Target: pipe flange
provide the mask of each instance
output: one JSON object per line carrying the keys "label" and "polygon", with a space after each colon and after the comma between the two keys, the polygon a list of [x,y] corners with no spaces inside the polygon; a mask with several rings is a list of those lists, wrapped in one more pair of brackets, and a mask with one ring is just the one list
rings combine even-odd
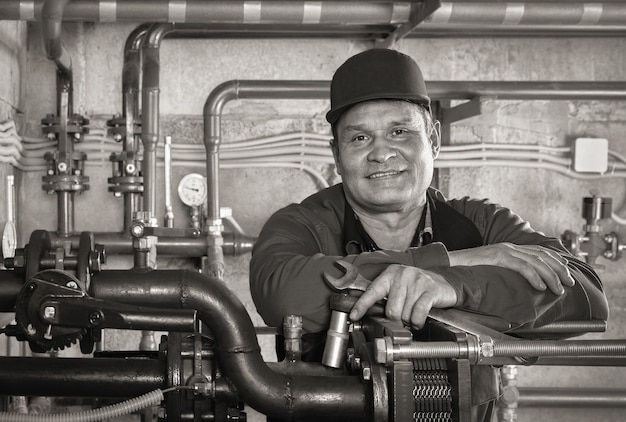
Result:
{"label": "pipe flange", "polygon": [[[126,122],[126,117],[116,115],[111,119],[106,122],[108,129],[108,134],[113,136],[114,139],[119,142],[127,135]],[[141,121],[136,119],[133,122],[133,135],[137,136],[141,135]]]}
{"label": "pipe flange", "polygon": [[89,177],[82,175],[49,175],[42,177],[43,184],[42,185],[42,189],[47,192],[82,192],[89,189]]}

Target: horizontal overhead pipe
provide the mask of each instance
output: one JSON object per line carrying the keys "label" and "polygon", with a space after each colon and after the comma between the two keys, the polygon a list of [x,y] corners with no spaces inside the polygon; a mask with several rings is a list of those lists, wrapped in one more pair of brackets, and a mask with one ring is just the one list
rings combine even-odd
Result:
{"label": "horizontal overhead pipe", "polygon": [[363,418],[366,409],[365,392],[366,386],[360,382],[358,376],[290,376],[273,371],[263,360],[253,324],[244,306],[230,289],[221,280],[204,276],[194,271],[178,270],[157,270],[148,272],[132,271],[103,271],[92,278],[91,291],[94,298],[150,307],[197,309],[199,317],[215,338],[216,355],[221,371],[230,381],[243,401],[258,411],[269,416],[287,420],[358,420]]}
{"label": "horizontal overhead pipe", "polygon": [[427,20],[424,24],[468,24],[487,25],[491,24],[508,25],[614,25],[626,25],[626,5],[622,3],[584,2],[568,2],[566,7],[563,2],[532,2],[528,3],[523,2],[444,2]]}
{"label": "horizontal overhead pipe", "polygon": [[578,408],[619,408],[626,407],[626,390],[622,389],[590,388],[525,387],[520,387],[518,390],[520,395],[517,402],[519,407],[555,407]]}
{"label": "horizontal overhead pipe", "polygon": [[[117,22],[180,22],[199,23],[222,22],[254,24],[259,23],[314,24],[327,24],[338,25],[350,23],[359,24],[401,23],[409,21],[411,9],[411,2],[353,1],[324,1],[320,2],[298,1],[261,1],[221,1],[189,0],[182,2],[177,0],[148,2],[143,0],[101,0],[99,1],[74,1],[69,4],[63,15],[64,21]],[[0,3],[0,19],[37,21],[41,20],[43,0],[5,0]]]}

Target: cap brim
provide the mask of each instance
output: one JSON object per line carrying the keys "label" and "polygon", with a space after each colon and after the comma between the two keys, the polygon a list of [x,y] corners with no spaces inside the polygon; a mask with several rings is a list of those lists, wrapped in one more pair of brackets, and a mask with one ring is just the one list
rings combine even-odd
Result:
{"label": "cap brim", "polygon": [[377,93],[379,94],[360,97],[340,105],[327,112],[326,119],[331,125],[335,124],[342,114],[349,108],[359,103],[374,100],[404,100],[428,107],[431,101],[428,96],[417,96],[414,94],[405,95],[396,93],[387,95]]}

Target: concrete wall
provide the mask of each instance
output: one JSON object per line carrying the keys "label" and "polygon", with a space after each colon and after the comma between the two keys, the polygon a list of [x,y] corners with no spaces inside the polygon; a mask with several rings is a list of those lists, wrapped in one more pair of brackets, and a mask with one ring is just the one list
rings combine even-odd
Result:
{"label": "concrete wall", "polygon": [[[22,22],[0,21],[0,124],[4,124],[9,121],[15,121],[19,125],[22,120],[22,109],[24,97],[23,92],[23,76],[26,53],[26,24]],[[8,218],[6,203],[6,194],[5,181],[7,175],[14,175],[17,171],[9,164],[0,161],[0,205],[0,227],[4,228]],[[0,327],[13,320],[13,315],[0,313]],[[0,336],[0,355],[7,349],[7,340],[5,336]]]}
{"label": "concrete wall", "polygon": [[[161,139],[170,134],[176,142],[202,143],[202,110],[206,97],[219,83],[234,79],[284,79],[329,80],[335,68],[349,56],[372,46],[367,43],[339,40],[165,40],[161,49]],[[443,39],[403,40],[397,47],[417,59],[427,80],[476,80],[485,81],[521,80],[626,81],[626,39],[510,39]],[[451,143],[501,142],[568,146],[579,136],[608,137],[611,149],[626,155],[626,105],[622,102],[594,101],[490,101],[485,102],[483,115],[453,124]],[[557,237],[566,230],[581,231],[583,221],[580,216],[582,198],[595,188],[604,196],[613,196],[615,212],[620,212],[624,202],[624,182],[620,179],[579,180],[540,169],[499,168],[455,169],[443,171],[447,195],[485,197],[514,209],[536,228]],[[64,24],[63,42],[73,58],[75,81],[74,109],[92,120],[92,127],[104,127],[104,121],[121,110],[121,72],[124,41],[135,25],[119,24]],[[271,212],[291,202],[297,202],[320,188],[307,174],[294,169],[252,169],[224,170],[221,174],[221,205],[232,207],[235,218],[249,235],[256,235]],[[225,108],[223,131],[225,143],[295,131],[310,131],[327,134],[329,130],[323,118],[329,104],[325,101],[235,101]],[[42,56],[39,28],[35,23],[30,26],[23,106],[25,134],[38,137],[41,117],[55,112],[55,67]],[[110,176],[110,167],[88,164],[91,189],[76,198],[76,230],[111,231],[121,230],[121,201],[107,192],[106,178]],[[624,370],[596,368],[553,368],[537,367],[520,370],[520,385],[626,387]],[[22,245],[34,228],[56,230],[56,198],[41,191],[41,172],[23,173],[20,188],[20,229]],[[624,338],[626,292],[621,275],[626,268],[626,261],[613,262],[601,261],[605,268],[599,270],[611,302],[612,314],[608,332],[594,338]],[[518,420],[623,420],[622,411],[601,410],[571,412],[520,409]],[[256,323],[261,325],[248,293],[248,256],[228,257],[225,279],[241,298]],[[187,222],[185,209],[175,201],[177,227]],[[200,168],[174,168],[174,184],[189,171],[205,172]],[[607,220],[605,230],[623,234],[625,229]],[[322,167],[331,182],[337,180],[330,167]],[[165,260],[161,266],[179,266],[178,260]],[[112,266],[124,266],[128,263],[112,260]],[[271,351],[264,345],[264,351],[271,359]]]}

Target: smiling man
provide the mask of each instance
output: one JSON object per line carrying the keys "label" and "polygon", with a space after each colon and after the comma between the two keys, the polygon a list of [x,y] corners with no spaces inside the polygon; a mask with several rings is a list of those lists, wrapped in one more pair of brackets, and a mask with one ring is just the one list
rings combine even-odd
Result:
{"label": "smiling man", "polygon": [[[329,299],[332,292],[324,281],[322,273],[343,274],[334,264],[339,259],[352,263],[364,277],[373,281],[369,289],[359,298],[350,315],[352,321],[360,319],[376,301],[386,298],[385,316],[420,329],[430,309],[454,307],[504,318],[515,329],[536,327],[557,321],[608,319],[608,308],[600,280],[589,266],[570,255],[557,239],[544,236],[510,210],[483,200],[447,199],[430,185],[440,145],[439,127],[430,114],[430,102],[420,68],[411,57],[393,50],[372,49],[351,57],[336,71],[331,84],[331,109],[326,116],[333,131],[332,151],[342,183],[312,195],[299,204],[292,204],[274,214],[265,225],[253,250],[250,271],[251,292],[259,313],[269,326],[281,326],[284,315],[295,314],[303,316],[303,360],[320,361],[330,316]],[[495,397],[484,397],[487,402]]]}

